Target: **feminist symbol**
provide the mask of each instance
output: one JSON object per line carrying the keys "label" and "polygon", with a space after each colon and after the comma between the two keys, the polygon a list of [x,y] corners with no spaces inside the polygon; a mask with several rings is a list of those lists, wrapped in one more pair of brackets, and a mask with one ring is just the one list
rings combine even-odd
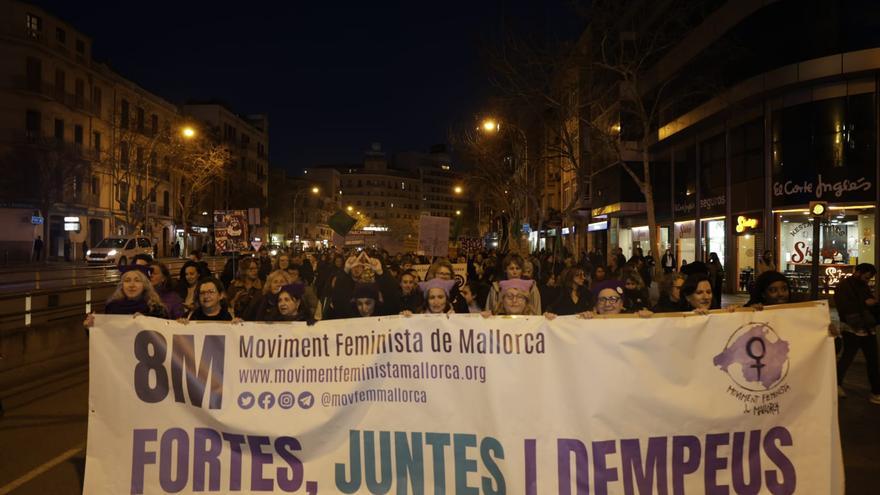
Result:
{"label": "feminist symbol", "polygon": [[[756,369],[759,382],[761,378],[761,369],[767,365],[760,363],[766,354],[766,346],[762,338],[758,337],[753,337],[747,341],[746,352],[750,358],[755,359],[755,364],[751,365],[752,368]],[[758,355],[753,351],[753,342],[759,342],[762,354]]]}

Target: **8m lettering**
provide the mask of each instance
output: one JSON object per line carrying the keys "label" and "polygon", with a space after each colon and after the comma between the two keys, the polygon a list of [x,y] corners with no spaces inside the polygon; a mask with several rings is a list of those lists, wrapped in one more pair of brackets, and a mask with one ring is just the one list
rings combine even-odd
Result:
{"label": "8m lettering", "polygon": [[[167,397],[170,385],[173,389],[175,402],[186,403],[183,389],[184,373],[189,403],[201,408],[210,372],[210,393],[208,405],[209,409],[221,409],[222,401],[225,349],[225,335],[205,335],[200,359],[197,364],[195,357],[195,339],[193,335],[172,335],[171,376],[171,384],[165,364],[168,346],[166,338],[159,332],[145,330],[138,333],[134,341],[134,354],[138,362],[134,369],[134,385],[137,396],[146,403],[159,403]],[[154,378],[151,386],[151,374]]]}

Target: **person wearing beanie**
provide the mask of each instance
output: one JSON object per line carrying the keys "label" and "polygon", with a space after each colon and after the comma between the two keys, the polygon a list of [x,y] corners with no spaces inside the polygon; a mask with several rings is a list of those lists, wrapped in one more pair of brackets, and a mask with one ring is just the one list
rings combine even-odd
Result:
{"label": "person wearing beanie", "polygon": [[534,286],[534,281],[525,279],[515,278],[499,281],[500,296],[494,309],[493,314],[498,315],[532,315],[537,314],[534,309],[533,302],[531,299]]}
{"label": "person wearing beanie", "polygon": [[457,283],[453,280],[435,278],[430,280],[418,283],[420,289],[426,302],[424,310],[424,313],[431,314],[449,313],[454,312],[450,299],[450,293]]}
{"label": "person wearing beanie", "polygon": [[[625,309],[627,305],[624,283],[619,280],[607,280],[594,284],[591,289],[595,302],[595,313],[592,311],[583,312],[576,315],[580,318],[590,319],[597,315],[607,315],[622,314],[627,312]],[[649,310],[643,308],[631,311],[642,317],[649,317],[654,314]]]}
{"label": "person wearing beanie", "polygon": [[360,283],[355,286],[352,295],[350,307],[350,313],[351,317],[365,317],[378,316],[382,315],[381,309],[382,304],[379,290],[375,283]]}

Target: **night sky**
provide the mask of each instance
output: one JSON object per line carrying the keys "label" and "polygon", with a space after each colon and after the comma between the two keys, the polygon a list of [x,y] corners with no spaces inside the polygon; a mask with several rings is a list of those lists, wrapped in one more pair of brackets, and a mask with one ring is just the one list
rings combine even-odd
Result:
{"label": "night sky", "polygon": [[94,59],[107,62],[117,72],[169,101],[180,104],[189,99],[218,99],[226,102],[237,114],[268,113],[270,121],[270,164],[293,173],[317,164],[358,162],[373,141],[382,143],[384,151],[426,151],[431,145],[445,142],[449,127],[477,118],[493,91],[484,64],[484,48],[509,30],[527,30],[561,38],[576,36],[582,22],[564,0],[543,1],[353,2],[290,3],[284,6],[268,2],[82,2],[54,0],[34,2],[93,38]]}

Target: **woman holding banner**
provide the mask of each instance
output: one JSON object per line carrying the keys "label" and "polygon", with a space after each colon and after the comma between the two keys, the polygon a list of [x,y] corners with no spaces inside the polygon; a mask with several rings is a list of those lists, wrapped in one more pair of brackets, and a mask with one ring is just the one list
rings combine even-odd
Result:
{"label": "woman holding banner", "polygon": [[[107,302],[104,309],[104,314],[131,315],[136,316],[141,315],[162,318],[167,318],[167,310],[150,282],[151,268],[144,265],[126,265],[119,268],[123,275],[116,289]],[[83,323],[86,328],[94,327],[94,314],[89,312]]]}
{"label": "woman holding banner", "polygon": [[305,291],[305,285],[301,283],[294,283],[283,286],[278,294],[276,306],[270,317],[270,321],[303,321],[310,325],[315,324],[314,312],[309,306],[304,297]]}
{"label": "woman holding banner", "polygon": [[[578,314],[578,318],[591,319],[597,315],[603,316],[606,315],[623,314],[627,312],[625,308],[633,306],[626,301],[626,293],[623,282],[616,280],[607,280],[593,285],[592,290],[596,303],[595,306],[595,313],[592,311],[586,311]],[[640,309],[635,313],[642,317],[650,317],[654,313],[646,309]]]}
{"label": "woman holding banner", "polygon": [[516,278],[498,281],[500,295],[496,304],[493,312],[484,311],[482,316],[497,315],[533,315],[537,314],[534,310],[534,303],[532,299],[533,290],[535,287],[533,280],[527,280]]}

